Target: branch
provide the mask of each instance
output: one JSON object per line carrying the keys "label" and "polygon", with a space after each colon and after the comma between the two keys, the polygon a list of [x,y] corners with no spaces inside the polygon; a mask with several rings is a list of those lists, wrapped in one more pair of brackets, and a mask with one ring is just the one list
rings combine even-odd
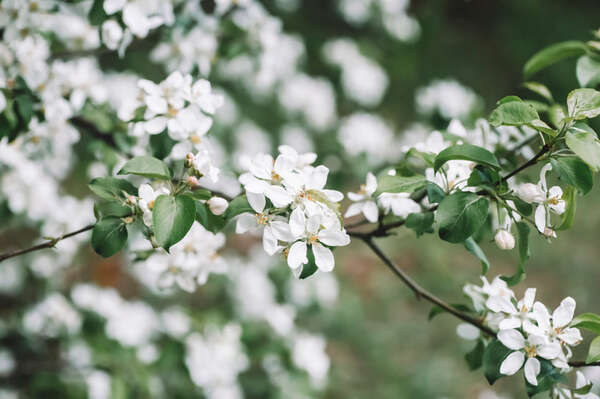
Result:
{"label": "branch", "polygon": [[500,182],[504,182],[522,171],[527,168],[536,164],[539,158],[548,152],[552,149],[552,144],[545,144],[534,156],[534,157],[502,178]]}
{"label": "branch", "polygon": [[[481,320],[473,317],[460,311],[449,304],[423,288],[417,283],[391,260],[388,258],[374,241],[372,237],[367,235],[359,236],[395,275],[400,278],[402,282],[410,288],[415,294],[418,300],[422,298],[438,306],[459,319],[474,326],[487,335],[491,337],[496,337],[496,333],[488,327],[483,324]],[[588,363],[584,361],[570,361],[568,364],[572,367],[576,368],[594,366],[600,366],[600,361],[596,362]]]}
{"label": "branch", "polygon": [[90,225],[69,233],[65,234],[53,239],[48,240],[45,242],[28,248],[11,251],[1,254],[0,255],[0,262],[10,258],[18,256],[31,252],[43,249],[50,248],[54,247],[56,244],[64,239],[74,236],[92,229],[94,226],[94,224],[90,224]]}

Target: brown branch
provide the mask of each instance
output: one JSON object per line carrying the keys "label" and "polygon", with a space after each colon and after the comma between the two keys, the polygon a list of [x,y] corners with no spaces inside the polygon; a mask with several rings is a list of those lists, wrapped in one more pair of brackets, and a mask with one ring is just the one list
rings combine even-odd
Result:
{"label": "brown branch", "polygon": [[529,160],[525,163],[512,171],[501,179],[501,182],[504,182],[522,171],[527,168],[536,164],[539,158],[548,152],[552,149],[552,144],[545,144],[534,156],[534,157]]}
{"label": "brown branch", "polygon": [[[422,298],[438,306],[459,319],[472,325],[490,337],[496,337],[496,333],[488,327],[483,324],[482,320],[473,317],[460,311],[449,304],[423,288],[400,268],[388,257],[383,252],[378,245],[374,243],[372,236],[365,234],[359,236],[365,243],[401,281],[411,289],[419,300]],[[570,361],[568,364],[572,367],[576,368],[594,366],[600,366],[600,361],[596,362],[588,363],[584,361]]]}
{"label": "brown branch", "polygon": [[90,230],[94,227],[94,224],[90,224],[90,225],[69,233],[65,234],[53,239],[48,240],[40,244],[36,245],[26,248],[7,252],[0,255],[0,262],[10,258],[18,256],[31,252],[43,249],[50,248],[54,247],[56,244],[64,239],[71,237]]}

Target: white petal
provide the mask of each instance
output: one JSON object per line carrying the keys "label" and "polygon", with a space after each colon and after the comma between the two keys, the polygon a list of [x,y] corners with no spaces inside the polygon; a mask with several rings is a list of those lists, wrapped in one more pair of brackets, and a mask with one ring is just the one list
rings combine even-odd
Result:
{"label": "white petal", "polygon": [[573,318],[576,303],[574,299],[570,297],[566,297],[561,303],[557,309],[553,312],[552,316],[553,326],[556,328],[560,328],[565,326],[570,323]]}
{"label": "white petal", "polygon": [[294,168],[295,164],[294,160],[284,155],[280,155],[276,158],[273,169],[275,173],[283,177],[288,173]]}
{"label": "white petal", "polygon": [[537,322],[539,327],[544,330],[548,330],[550,327],[550,315],[546,307],[540,302],[535,302],[533,308],[533,313],[534,317]]}
{"label": "white petal", "polygon": [[155,194],[153,189],[149,184],[145,183],[139,186],[138,191],[138,196],[142,199],[147,202],[149,202],[155,199]]}
{"label": "white petal", "polygon": [[532,385],[537,386],[538,382],[537,381],[537,376],[540,372],[541,367],[539,361],[535,358],[530,358],[525,362],[524,372],[526,380]]}
{"label": "white petal", "polygon": [[321,224],[321,216],[319,215],[315,215],[309,217],[306,223],[306,231],[307,231],[312,234],[316,234]]}
{"label": "white petal", "polygon": [[302,265],[308,263],[307,254],[307,244],[303,241],[296,241],[290,248],[287,259],[289,267],[293,269],[297,269]]}
{"label": "white petal", "polygon": [[361,213],[362,211],[363,204],[361,203],[352,203],[348,208],[345,213],[344,216],[346,218],[352,217],[357,215]]}
{"label": "white petal", "polygon": [[265,190],[265,194],[272,202],[275,207],[280,208],[285,207],[291,203],[294,197],[281,186],[268,186]]}
{"label": "white petal", "polygon": [[194,292],[196,287],[195,282],[192,276],[187,274],[182,273],[178,273],[175,277],[175,280],[179,287],[185,291],[190,292]]}
{"label": "white petal", "polygon": [[516,329],[517,328],[521,327],[521,320],[518,318],[514,317],[510,317],[505,319],[500,322],[498,326],[500,330]]}
{"label": "white petal", "polygon": [[324,189],[323,192],[329,201],[335,202],[339,202],[343,200],[344,196],[341,192],[336,190]]}
{"label": "white petal", "polygon": [[146,131],[150,134],[158,134],[162,132],[165,128],[167,124],[167,118],[163,117],[156,117],[146,122],[145,121],[144,127]]}
{"label": "white petal", "polygon": [[312,172],[309,177],[309,181],[307,183],[307,189],[314,189],[321,190],[325,186],[329,170],[328,168],[322,165],[317,166]]}
{"label": "white petal", "polygon": [[264,195],[262,194],[247,192],[246,194],[247,198],[248,201],[253,210],[258,213],[262,213],[264,210],[266,204],[266,200]]}
{"label": "white petal", "polygon": [[537,347],[537,351],[538,355],[546,359],[551,360],[557,357],[558,357],[561,352],[561,348],[559,344],[545,344]]}
{"label": "white petal", "polygon": [[248,231],[256,229],[258,226],[255,215],[248,213],[242,213],[238,218],[236,226],[236,234],[243,234]]}
{"label": "white petal", "polygon": [[377,181],[375,176],[370,172],[367,174],[365,190],[368,195],[371,195],[376,191],[377,187]]}
{"label": "white petal", "polygon": [[294,240],[294,237],[291,232],[289,224],[283,221],[278,220],[276,221],[271,221],[268,226],[272,232],[272,233],[276,239],[287,242],[290,242]]}
{"label": "white petal", "polygon": [[506,357],[506,358],[502,363],[499,370],[501,374],[508,375],[512,375],[516,373],[522,366],[525,360],[525,355],[521,352],[513,352]]}
{"label": "white petal", "polygon": [[348,234],[341,230],[335,229],[326,229],[320,231],[318,235],[319,241],[326,245],[331,246],[344,246],[350,244],[350,238]]}
{"label": "white petal", "polygon": [[374,223],[378,220],[378,208],[375,202],[373,201],[366,201],[363,206],[362,211],[365,216],[365,217],[369,222]]}
{"label": "white petal", "polygon": [[536,292],[536,288],[528,288],[525,292],[523,300],[523,304],[530,310],[533,308]]}
{"label": "white petal", "polygon": [[263,247],[266,253],[272,256],[280,249],[277,240],[269,226],[267,226],[263,232]]}
{"label": "white petal", "polygon": [[486,307],[487,307],[494,312],[502,312],[512,314],[516,313],[517,310],[509,299],[496,295],[488,298],[486,302]]}
{"label": "white petal", "polygon": [[168,105],[166,100],[162,97],[156,96],[148,96],[144,100],[149,109],[156,114],[162,114],[166,113],[168,109]]}
{"label": "white petal", "polygon": [[535,214],[535,224],[539,232],[543,234],[545,230],[546,226],[546,211],[544,206],[543,205],[539,205],[536,209]]}
{"label": "white petal", "polygon": [[503,345],[510,349],[517,350],[525,347],[525,340],[522,334],[518,331],[514,329],[510,329],[508,330],[502,330],[498,332],[497,336]]}
{"label": "white petal", "polygon": [[318,243],[312,244],[312,248],[315,259],[315,263],[319,269],[325,272],[330,272],[334,267],[334,263],[335,263],[333,254],[331,250]]}
{"label": "white petal", "polygon": [[306,228],[306,217],[303,210],[298,207],[291,212],[289,223],[291,232],[294,237],[300,237],[304,236]]}
{"label": "white petal", "polygon": [[575,328],[565,328],[561,334],[559,334],[559,338],[569,345],[576,345],[582,341],[582,337],[580,332],[579,329]]}
{"label": "white petal", "polygon": [[457,326],[456,331],[458,336],[466,340],[474,340],[480,337],[480,333],[479,329],[470,324],[466,323],[461,323]]}

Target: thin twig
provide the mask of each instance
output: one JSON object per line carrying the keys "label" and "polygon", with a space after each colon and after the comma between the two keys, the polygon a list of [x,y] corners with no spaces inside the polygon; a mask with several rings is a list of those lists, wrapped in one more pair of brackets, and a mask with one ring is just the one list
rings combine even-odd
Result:
{"label": "thin twig", "polygon": [[552,149],[552,144],[545,144],[534,156],[534,157],[529,160],[525,163],[508,174],[501,179],[501,182],[504,182],[525,169],[536,164],[539,158],[548,152]]}
{"label": "thin twig", "polygon": [[48,240],[43,243],[26,248],[7,252],[0,255],[0,262],[10,258],[18,256],[31,252],[43,249],[50,248],[54,247],[56,244],[64,239],[71,237],[90,230],[94,227],[94,223],[89,225],[75,231],[68,233],[53,239]]}

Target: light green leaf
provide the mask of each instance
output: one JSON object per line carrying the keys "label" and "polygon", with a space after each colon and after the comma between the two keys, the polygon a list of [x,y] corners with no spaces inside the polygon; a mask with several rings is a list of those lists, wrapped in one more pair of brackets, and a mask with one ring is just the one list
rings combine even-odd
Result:
{"label": "light green leaf", "polygon": [[482,267],[482,275],[485,275],[489,269],[490,264],[484,252],[475,241],[472,237],[469,237],[464,243],[465,248],[474,255],[481,261]]}
{"label": "light green leaf", "polygon": [[567,183],[577,188],[581,194],[586,194],[593,188],[593,176],[592,172],[586,163],[577,158],[558,158],[556,159],[551,159],[551,164],[554,171],[557,171],[561,179]]}
{"label": "light green leaf", "polygon": [[97,222],[92,231],[91,244],[95,252],[104,257],[108,257],[112,256],[122,249],[126,242],[128,235],[125,223],[120,218],[114,217],[108,217]]}
{"label": "light green leaf", "polygon": [[571,322],[570,325],[572,327],[582,328],[595,333],[596,334],[600,335],[600,316],[596,314],[592,313],[585,313],[575,317]]}
{"label": "light green leaf", "polygon": [[562,216],[561,215],[561,224],[555,229],[559,231],[569,229],[572,225],[574,220],[576,209],[576,189],[572,186],[568,186],[564,193],[562,198],[566,203],[566,209]]}
{"label": "light green leaf", "polygon": [[559,133],[553,129],[544,122],[543,121],[538,119],[539,120],[535,120],[528,124],[528,126],[532,128],[548,135],[552,137],[554,137]]}
{"label": "light green leaf", "polygon": [[547,47],[534,54],[527,62],[524,67],[523,72],[526,79],[541,70],[562,60],[579,56],[585,54],[585,46],[583,42],[577,41],[564,41],[566,42],[557,43]]}
{"label": "light green leaf", "polygon": [[600,171],[600,142],[595,134],[576,127],[569,129],[565,137],[566,144],[571,150],[595,172]]}
{"label": "light green leaf", "polygon": [[591,363],[595,362],[600,361],[600,336],[594,338],[590,344],[588,355],[586,359],[586,363]]}
{"label": "light green leaf", "polygon": [[132,207],[124,205],[122,201],[114,200],[99,200],[94,205],[94,213],[98,219],[103,219],[107,217],[124,217],[128,216],[133,215],[133,211]]}
{"label": "light green leaf", "polygon": [[501,99],[497,101],[496,105],[500,105],[511,102],[516,101],[522,102],[523,101],[520,97],[513,95],[508,95],[510,96],[506,96]]}
{"label": "light green leaf", "polygon": [[149,156],[139,156],[128,161],[121,169],[118,173],[119,175],[130,174],[138,175],[150,178],[164,179],[167,180],[171,179],[171,173],[167,165],[162,161],[156,158]]}
{"label": "light green leaf", "polygon": [[540,119],[538,114],[534,107],[522,101],[513,101],[501,104],[490,114],[489,121],[493,126],[509,125],[518,126],[531,123],[532,121]]}
{"label": "light green leaf", "polygon": [[518,268],[515,274],[511,276],[501,276],[501,279],[505,281],[509,286],[513,286],[521,282],[526,276],[525,270],[524,266],[530,256],[529,243],[529,236],[530,230],[529,225],[521,221],[516,223],[517,233],[518,233],[517,238],[519,257],[520,258]]}
{"label": "light green leaf", "polygon": [[498,169],[500,168],[498,161],[492,153],[481,147],[469,144],[463,144],[461,145],[454,145],[443,150],[436,156],[434,164],[434,169],[436,172],[447,162],[451,160],[467,160],[493,168]]}
{"label": "light green leaf", "polygon": [[132,195],[136,195],[137,189],[132,184],[125,180],[112,177],[94,178],[88,185],[89,187],[95,194],[104,199],[114,199],[118,197],[123,197],[123,192]]}
{"label": "light green leaf", "polygon": [[179,195],[175,197],[170,195],[159,195],[155,201],[153,212],[153,224],[156,240],[159,245],[167,250],[173,245],[178,242],[184,237],[191,227],[195,219],[196,207],[193,199],[185,195]]}
{"label": "light green leaf", "polygon": [[443,198],[444,198],[446,194],[443,189],[436,184],[432,182],[428,182],[426,188],[427,195],[428,201],[432,204],[441,202]]}
{"label": "light green leaf", "polygon": [[548,109],[548,114],[550,121],[554,127],[558,129],[562,128],[563,122],[566,117],[566,113],[565,112],[564,107],[558,104],[554,104]]}
{"label": "light green leaf", "polygon": [[194,199],[197,200],[207,200],[211,198],[213,193],[209,190],[201,188],[197,188],[199,189],[195,189],[188,194]]}
{"label": "light green leaf", "polygon": [[382,193],[411,193],[420,188],[424,187],[427,182],[426,178],[423,176],[393,176],[385,175],[380,177],[379,176],[377,190],[374,196],[376,196]]}
{"label": "light green leaf", "polygon": [[538,82],[527,82],[523,83],[523,87],[524,87],[537,94],[538,94],[547,100],[551,102],[553,101],[553,98],[551,93],[549,89],[544,85]]}
{"label": "light green leaf", "polygon": [[576,67],[576,75],[579,83],[581,87],[593,87],[597,86],[600,82],[600,62],[588,56],[583,56],[578,59]]}
{"label": "light green leaf", "polygon": [[581,89],[577,89],[570,92],[567,98],[567,107],[569,116],[577,120],[588,118],[593,118],[600,115],[600,92],[596,90],[588,88],[583,88]]}
{"label": "light green leaf", "polygon": [[489,203],[488,199],[469,192],[457,192],[444,198],[440,203],[437,212],[437,217],[439,228],[439,236],[444,240],[453,243],[463,242],[477,232],[484,224],[488,214]]}

